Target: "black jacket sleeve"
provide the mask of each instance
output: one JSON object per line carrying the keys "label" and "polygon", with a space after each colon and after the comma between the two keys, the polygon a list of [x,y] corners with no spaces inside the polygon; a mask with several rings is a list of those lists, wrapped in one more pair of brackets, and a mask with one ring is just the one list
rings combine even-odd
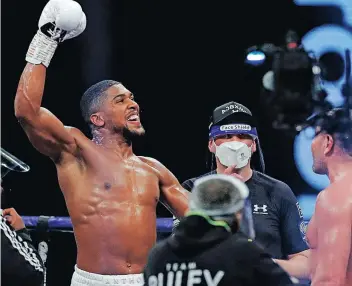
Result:
{"label": "black jacket sleeve", "polygon": [[256,285],[274,285],[281,286],[294,285],[293,281],[287,273],[276,263],[272,259],[269,254],[268,254],[253,242],[248,244],[249,249],[248,253],[252,253],[251,263],[253,266],[253,271],[256,282]]}
{"label": "black jacket sleeve", "polygon": [[232,253],[235,262],[234,266],[241,267],[243,271],[242,275],[247,278],[248,284],[246,285],[272,285],[279,286],[294,285],[293,281],[287,273],[276,263],[272,259],[256,242],[253,242],[241,234],[237,234],[232,237],[232,248],[228,250]]}
{"label": "black jacket sleeve", "polygon": [[257,266],[254,272],[256,273],[256,277],[258,281],[258,283],[261,282],[265,281],[266,282],[262,284],[264,285],[277,285],[279,286],[294,285],[293,282],[287,273],[266,254],[262,253],[260,256],[260,261]]}
{"label": "black jacket sleeve", "polygon": [[5,219],[1,215],[0,227],[1,225],[1,275],[1,285],[10,285],[14,286],[18,285],[37,286],[43,285],[44,277],[44,265],[36,249],[32,244],[32,241],[29,233],[27,229],[23,229],[16,232],[12,227],[8,225]]}

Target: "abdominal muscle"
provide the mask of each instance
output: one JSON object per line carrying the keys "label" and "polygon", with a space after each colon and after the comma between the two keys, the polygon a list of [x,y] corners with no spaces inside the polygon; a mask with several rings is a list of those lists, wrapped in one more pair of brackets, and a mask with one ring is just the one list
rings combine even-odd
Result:
{"label": "abdominal muscle", "polygon": [[155,208],[140,206],[126,203],[121,205],[115,212],[105,216],[98,214],[93,214],[86,217],[84,222],[78,219],[73,220],[74,229],[77,246],[77,267],[88,272],[103,274],[117,275],[141,273],[146,263],[148,253],[156,241],[156,219]]}
{"label": "abdominal muscle", "polygon": [[58,178],[72,222],[77,246],[77,267],[85,271],[98,274],[117,275],[141,273],[147,260],[148,253],[156,241],[156,206],[160,195],[159,186],[159,179],[154,170],[136,157],[124,161],[118,160],[109,153],[99,149],[98,153],[91,151],[92,157],[85,156],[85,160],[89,162],[82,166],[76,163],[63,165],[58,167]]}

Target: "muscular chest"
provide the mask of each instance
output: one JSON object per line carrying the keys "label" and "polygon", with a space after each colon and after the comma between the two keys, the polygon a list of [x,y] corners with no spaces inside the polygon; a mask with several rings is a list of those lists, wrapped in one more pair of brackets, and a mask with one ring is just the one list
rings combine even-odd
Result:
{"label": "muscular chest", "polygon": [[102,199],[122,203],[135,203],[144,205],[156,204],[159,198],[159,180],[156,171],[144,163],[139,161],[138,159],[129,161],[122,161],[106,158],[104,164],[100,164],[97,162],[94,172],[89,173],[87,178],[91,183],[91,196]]}

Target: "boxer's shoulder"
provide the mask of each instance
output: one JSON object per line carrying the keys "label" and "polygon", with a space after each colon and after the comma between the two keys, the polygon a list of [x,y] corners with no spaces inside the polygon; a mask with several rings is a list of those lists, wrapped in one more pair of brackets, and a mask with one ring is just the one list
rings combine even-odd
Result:
{"label": "boxer's shoulder", "polygon": [[137,156],[141,161],[149,165],[154,167],[155,166],[157,167],[162,165],[159,161],[151,157],[141,156]]}
{"label": "boxer's shoulder", "polygon": [[66,131],[70,133],[70,135],[74,137],[76,139],[81,140],[85,140],[90,141],[84,134],[82,131],[77,128],[70,126],[65,126]]}
{"label": "boxer's shoulder", "polygon": [[[352,211],[352,202],[350,194],[351,192],[347,191],[350,186],[343,186],[340,181],[339,183],[329,185],[329,186],[318,194],[316,201],[316,209],[319,213],[319,211],[323,211],[336,214],[342,213],[343,211],[350,212]],[[335,212],[338,208],[339,212]]]}
{"label": "boxer's shoulder", "polygon": [[78,145],[80,151],[82,151],[86,149],[90,151],[94,151],[92,150],[98,148],[99,152],[101,152],[101,148],[83,133],[80,129],[73,127],[69,126],[65,126],[65,128],[70,134],[74,139],[76,144]]}
{"label": "boxer's shoulder", "polygon": [[143,163],[152,168],[158,172],[162,172],[168,169],[162,164],[162,163],[155,159],[150,157],[140,156],[137,157],[143,162]]}
{"label": "boxer's shoulder", "polygon": [[324,207],[329,205],[331,206],[334,202],[334,189],[330,184],[328,187],[323,190],[317,195],[316,202],[317,210],[319,210],[319,208],[324,208]]}

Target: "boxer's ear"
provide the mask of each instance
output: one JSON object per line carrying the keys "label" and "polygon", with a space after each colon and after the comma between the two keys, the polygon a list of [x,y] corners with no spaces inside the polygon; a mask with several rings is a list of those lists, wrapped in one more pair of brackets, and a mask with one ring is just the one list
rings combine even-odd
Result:
{"label": "boxer's ear", "polygon": [[100,127],[104,126],[105,122],[101,114],[99,113],[95,113],[91,115],[90,118],[91,121],[95,126]]}
{"label": "boxer's ear", "polygon": [[328,134],[326,134],[325,141],[324,155],[326,155],[330,154],[333,150],[334,144],[334,140],[332,136]]}

